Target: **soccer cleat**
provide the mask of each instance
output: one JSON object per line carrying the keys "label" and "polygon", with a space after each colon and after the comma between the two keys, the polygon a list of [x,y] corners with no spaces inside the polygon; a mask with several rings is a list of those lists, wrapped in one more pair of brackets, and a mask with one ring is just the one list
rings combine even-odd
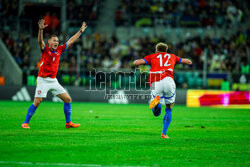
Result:
{"label": "soccer cleat", "polygon": [[70,121],[69,123],[65,123],[66,128],[76,128],[80,126],[80,124],[75,124]]}
{"label": "soccer cleat", "polygon": [[150,109],[152,109],[158,105],[160,101],[160,96],[157,96],[153,99],[155,100],[152,100],[149,106]]}
{"label": "soccer cleat", "polygon": [[161,137],[161,138],[165,138],[169,139],[170,137],[168,135],[164,135],[162,132]]}
{"label": "soccer cleat", "polygon": [[28,129],[30,129],[29,124],[27,123],[23,123],[21,126],[21,128]]}

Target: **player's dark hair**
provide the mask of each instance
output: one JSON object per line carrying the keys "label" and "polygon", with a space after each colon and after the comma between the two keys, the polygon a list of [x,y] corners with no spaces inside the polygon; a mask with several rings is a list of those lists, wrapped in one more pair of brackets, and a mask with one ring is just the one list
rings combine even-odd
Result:
{"label": "player's dark hair", "polygon": [[163,43],[158,43],[156,46],[156,51],[161,52],[167,52],[168,48],[168,45]]}
{"label": "player's dark hair", "polygon": [[51,34],[49,37],[50,40],[52,37],[59,37],[55,34]]}

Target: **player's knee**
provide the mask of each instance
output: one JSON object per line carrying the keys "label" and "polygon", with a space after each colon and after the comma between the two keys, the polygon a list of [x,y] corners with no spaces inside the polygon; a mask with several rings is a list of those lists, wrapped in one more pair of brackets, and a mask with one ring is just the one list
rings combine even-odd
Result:
{"label": "player's knee", "polygon": [[70,98],[69,96],[65,98],[64,101],[66,103],[71,103],[71,96]]}
{"label": "player's knee", "polygon": [[38,107],[42,101],[42,98],[35,98],[33,103],[34,105],[34,106]]}

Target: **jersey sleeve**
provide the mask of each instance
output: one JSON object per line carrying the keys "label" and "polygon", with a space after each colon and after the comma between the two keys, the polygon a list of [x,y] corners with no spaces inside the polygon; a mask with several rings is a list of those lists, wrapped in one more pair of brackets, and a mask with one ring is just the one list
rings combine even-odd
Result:
{"label": "jersey sleeve", "polygon": [[61,52],[66,52],[67,50],[67,43],[63,44],[65,45],[61,45],[60,44],[59,49]]}
{"label": "jersey sleeve", "polygon": [[152,55],[148,55],[144,57],[144,60],[147,65],[150,65],[151,63]]}
{"label": "jersey sleeve", "polygon": [[180,64],[182,60],[183,59],[175,55],[176,59],[176,64]]}

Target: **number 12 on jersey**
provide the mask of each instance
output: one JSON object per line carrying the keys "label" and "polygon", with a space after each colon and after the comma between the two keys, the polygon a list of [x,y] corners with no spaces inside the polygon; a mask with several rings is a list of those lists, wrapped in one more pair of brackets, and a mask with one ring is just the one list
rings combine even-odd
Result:
{"label": "number 12 on jersey", "polygon": [[[168,55],[168,57],[165,63],[164,62],[164,66],[167,66],[165,67],[172,65],[169,63],[168,65],[168,62],[171,57],[171,55],[169,54],[165,54],[164,57],[165,59]],[[161,54],[156,57],[160,59],[160,64],[161,68],[163,65],[163,61],[162,54]]]}

